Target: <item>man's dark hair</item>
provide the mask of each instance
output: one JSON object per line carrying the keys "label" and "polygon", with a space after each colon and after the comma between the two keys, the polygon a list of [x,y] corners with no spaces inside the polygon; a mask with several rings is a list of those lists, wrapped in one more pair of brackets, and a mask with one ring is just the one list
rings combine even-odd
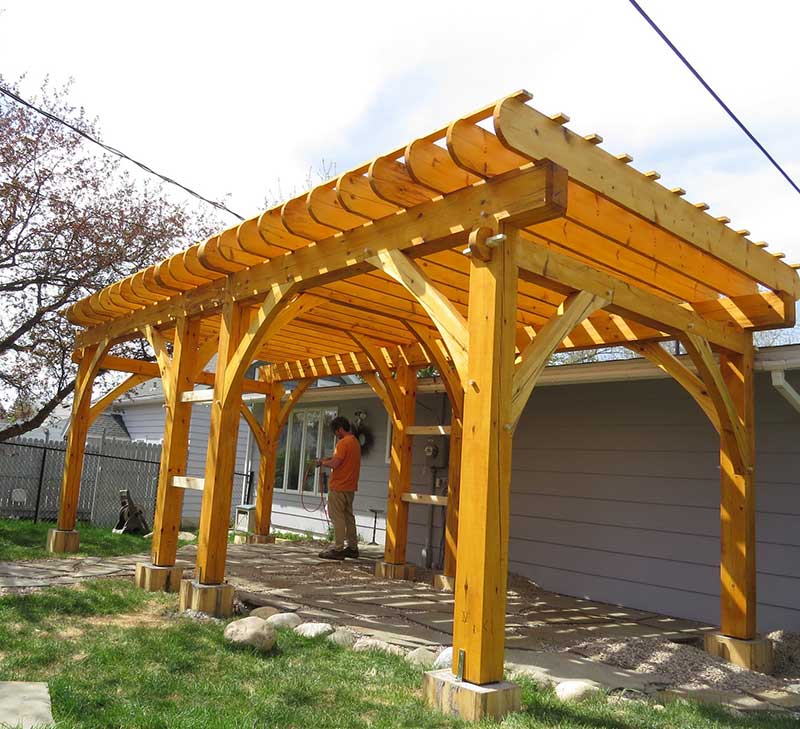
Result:
{"label": "man's dark hair", "polygon": [[351,426],[349,421],[346,417],[342,416],[338,416],[331,421],[331,430],[335,433],[340,427],[347,432],[351,432]]}

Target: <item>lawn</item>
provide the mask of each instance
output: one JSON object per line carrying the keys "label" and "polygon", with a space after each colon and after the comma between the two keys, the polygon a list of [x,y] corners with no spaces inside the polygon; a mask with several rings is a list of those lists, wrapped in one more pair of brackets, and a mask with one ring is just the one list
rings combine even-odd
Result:
{"label": "lawn", "polygon": [[[53,557],[45,548],[48,530],[55,527],[54,523],[43,522],[35,523],[30,520],[0,519],[0,561],[15,561],[41,559]],[[127,554],[146,553],[150,551],[150,541],[138,536],[112,534],[110,528],[102,528],[79,524],[77,528],[80,533],[80,549],[77,556],[115,556]]]}
{"label": "lawn", "polygon": [[[176,616],[176,595],[144,593],[123,579],[87,582],[77,588],[52,588],[36,593],[0,598],[0,680],[48,681],[54,716],[60,729],[113,727],[254,729],[284,727],[327,729],[461,727],[466,725],[428,710],[420,700],[422,671],[396,657],[373,653],[355,653],[320,639],[304,639],[289,631],[280,631],[278,648],[267,656],[227,646],[223,639],[223,625],[217,622],[203,623]],[[524,711],[506,719],[500,726],[515,729],[578,727],[589,729],[694,729],[718,727],[798,727],[797,720],[762,717],[735,719],[716,709],[683,703],[671,704],[659,712],[647,703],[615,704],[601,697],[580,705],[562,704],[549,692],[522,680]],[[479,727],[499,726],[487,721]]]}

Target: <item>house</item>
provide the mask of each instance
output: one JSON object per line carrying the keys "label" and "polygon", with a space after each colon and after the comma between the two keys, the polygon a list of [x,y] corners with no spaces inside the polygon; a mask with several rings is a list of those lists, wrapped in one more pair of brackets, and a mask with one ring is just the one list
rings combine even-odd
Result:
{"label": "house", "polygon": [[[717,621],[719,606],[719,469],[718,436],[695,402],[668,376],[641,358],[547,368],[524,412],[514,439],[509,567],[512,571],[529,577],[549,590],[712,623]],[[800,629],[800,412],[796,392],[800,390],[800,345],[762,348],[757,355],[756,397],[757,471],[757,551],[759,631]],[[308,389],[298,403],[282,435],[273,503],[272,529],[327,535],[328,524],[320,503],[318,477],[309,476],[301,498],[303,459],[331,451],[332,440],[324,425],[335,415],[364,414],[374,442],[365,456],[355,511],[361,538],[383,542],[387,493],[389,424],[383,405],[365,383]],[[133,439],[159,440],[163,432],[163,396],[159,380],[150,380],[117,404]],[[413,563],[437,567],[441,565],[444,509],[420,504],[411,506],[408,557]],[[418,493],[446,492],[447,438],[416,438],[411,490]],[[240,420],[233,505],[247,501],[247,474],[258,470],[258,452],[246,423]],[[419,424],[444,423],[449,409],[442,384],[431,379],[420,383],[416,416]],[[208,405],[193,406],[187,475],[203,476],[209,423]],[[198,523],[201,492],[185,492],[183,522]],[[245,395],[258,420],[264,412],[261,395]],[[438,446],[436,455],[424,454],[428,444]]]}

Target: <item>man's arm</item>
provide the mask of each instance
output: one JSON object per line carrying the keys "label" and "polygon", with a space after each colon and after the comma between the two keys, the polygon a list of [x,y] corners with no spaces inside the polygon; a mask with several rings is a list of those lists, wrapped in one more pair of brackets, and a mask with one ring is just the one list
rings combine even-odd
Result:
{"label": "man's arm", "polygon": [[330,457],[326,458],[317,459],[317,467],[321,466],[329,468],[334,469],[341,465],[343,463],[344,459],[335,455]]}

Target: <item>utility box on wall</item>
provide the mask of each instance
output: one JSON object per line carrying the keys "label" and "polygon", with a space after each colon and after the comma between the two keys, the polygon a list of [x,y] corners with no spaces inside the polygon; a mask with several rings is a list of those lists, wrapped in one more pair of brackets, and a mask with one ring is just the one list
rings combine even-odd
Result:
{"label": "utility box on wall", "polygon": [[256,514],[255,509],[255,505],[241,505],[237,507],[234,524],[234,531],[235,535],[242,534],[248,535],[254,533],[255,518]]}

